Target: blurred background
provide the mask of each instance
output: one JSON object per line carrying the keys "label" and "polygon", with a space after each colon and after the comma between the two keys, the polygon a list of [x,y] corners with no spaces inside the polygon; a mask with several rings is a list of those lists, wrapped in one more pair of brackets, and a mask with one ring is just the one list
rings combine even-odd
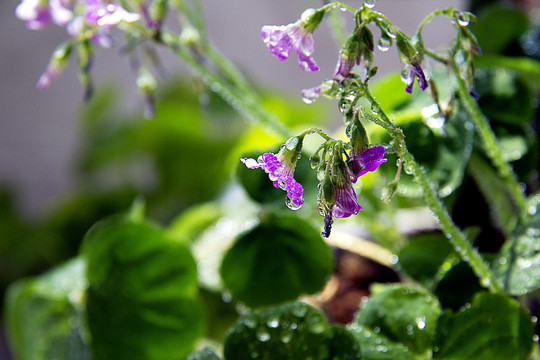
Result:
{"label": "blurred background", "polygon": [[[136,75],[130,66],[128,57],[122,54],[122,38],[113,49],[97,49],[92,70],[96,92],[90,103],[83,104],[83,89],[78,80],[77,69],[74,60],[47,90],[38,91],[34,85],[44,70],[55,47],[68,37],[64,29],[51,24],[45,31],[31,31],[13,14],[18,1],[10,0],[0,2],[0,306],[5,287],[17,278],[39,273],[76,254],[84,233],[98,218],[127,209],[137,194],[145,194],[153,218],[166,222],[175,214],[193,204],[213,199],[230,176],[218,163],[232,161],[227,156],[240,135],[249,128],[234,111],[208,90],[192,91],[202,87],[179,59],[162,49],[157,49],[170,78],[157,80],[163,87],[158,97],[157,112],[160,122],[142,120],[143,100],[135,87]],[[260,38],[260,27],[267,24],[285,24],[295,21],[306,8],[321,6],[321,1],[202,0],[209,36],[221,52],[234,63],[260,91],[274,97],[272,103],[280,119],[291,124],[315,122],[331,126],[332,120],[338,120],[334,102],[322,101],[310,106],[302,102],[300,90],[315,86],[332,75],[339,50],[324,22],[315,34],[315,59],[322,70],[317,73],[300,72],[295,56],[283,63],[270,55]],[[378,0],[375,7],[410,35],[424,16],[438,8],[456,7],[461,10],[471,10],[481,14],[493,1],[441,0]],[[447,43],[455,34],[447,20],[436,18],[424,31],[424,41],[431,47]],[[393,48],[385,53],[375,51],[380,76],[401,69],[397,53]],[[509,7],[521,7],[535,20],[540,1],[502,1]],[[0,359],[9,359],[5,342],[0,335]],[[509,48],[499,51],[508,55],[516,50],[513,42]],[[359,7],[363,1],[349,1],[352,6]],[[206,102],[212,102],[212,110],[203,109]],[[538,47],[528,55],[540,54]]]}

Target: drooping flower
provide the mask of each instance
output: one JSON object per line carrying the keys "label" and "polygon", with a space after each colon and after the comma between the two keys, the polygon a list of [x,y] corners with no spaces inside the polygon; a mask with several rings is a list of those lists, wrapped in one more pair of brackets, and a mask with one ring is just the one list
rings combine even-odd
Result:
{"label": "drooping flower", "polygon": [[357,151],[353,148],[350,153],[350,158],[347,163],[349,168],[353,175],[353,182],[356,182],[359,177],[369,172],[375,171],[380,165],[388,160],[384,158],[385,152],[384,146],[373,146],[375,147],[368,148],[362,151]]}
{"label": "drooping flower", "polygon": [[329,171],[321,181],[318,188],[319,192],[318,196],[319,208],[320,214],[324,216],[324,228],[322,233],[323,237],[329,237],[333,222],[333,218],[346,218],[352,215],[356,215],[364,208],[358,203],[356,194],[352,186],[353,175],[348,167],[343,160],[341,150],[335,149],[335,154]]}
{"label": "drooping flower", "polygon": [[303,194],[303,187],[293,178],[294,168],[291,163],[286,161],[284,157],[271,153],[265,153],[260,155],[257,160],[250,158],[242,158],[241,161],[250,169],[261,168],[268,174],[269,178],[273,183],[274,187],[279,188],[287,192],[287,203],[290,208],[297,209],[301,207],[304,203]]}
{"label": "drooping flower", "polygon": [[414,80],[416,77],[419,87],[423,92],[428,86],[423,70],[418,62],[413,62],[407,64],[403,74],[402,78],[406,85],[406,92],[411,93],[413,88]]}
{"label": "drooping flower", "polygon": [[15,13],[18,18],[24,21],[29,29],[36,30],[41,30],[48,26],[52,22],[53,22],[60,26],[64,26],[71,20],[73,16],[72,12],[69,8],[70,2],[66,0],[22,0],[16,8]]}
{"label": "drooping flower", "polygon": [[322,19],[323,13],[316,11],[312,9],[308,9],[302,14],[301,19],[293,23],[286,25],[266,25],[261,28],[261,37],[270,52],[279,59],[283,61],[288,58],[292,50],[295,49],[297,54],[300,68],[305,71],[318,71],[319,68],[312,57],[314,50],[314,42],[312,34]]}

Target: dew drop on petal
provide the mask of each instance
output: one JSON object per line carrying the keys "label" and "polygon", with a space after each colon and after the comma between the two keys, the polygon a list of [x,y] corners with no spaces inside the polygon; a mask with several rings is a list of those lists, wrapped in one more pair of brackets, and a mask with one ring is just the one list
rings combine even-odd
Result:
{"label": "dew drop on petal", "polygon": [[295,211],[300,209],[302,205],[298,205],[293,202],[289,197],[287,197],[285,203],[288,208]]}

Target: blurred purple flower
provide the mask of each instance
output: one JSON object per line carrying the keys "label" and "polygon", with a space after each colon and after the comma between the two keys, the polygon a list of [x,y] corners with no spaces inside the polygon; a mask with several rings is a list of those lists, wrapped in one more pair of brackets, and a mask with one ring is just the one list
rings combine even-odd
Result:
{"label": "blurred purple flower", "polygon": [[319,68],[312,57],[314,50],[314,42],[312,34],[303,26],[303,22],[301,20],[287,25],[266,25],[261,28],[261,37],[270,52],[279,59],[283,61],[288,58],[293,48],[296,49],[299,64],[301,69],[305,71],[318,71]]}
{"label": "blurred purple flower", "polygon": [[48,26],[51,22],[53,22],[60,26],[65,26],[73,17],[72,11],[69,9],[70,1],[64,0],[22,0],[16,8],[15,13],[18,18],[24,21],[29,29],[36,30],[41,30]]}
{"label": "blurred purple flower", "polygon": [[351,149],[350,158],[348,164],[349,168],[353,175],[353,182],[356,182],[359,177],[369,172],[375,171],[381,164],[388,160],[384,158],[385,152],[384,146],[375,146],[365,150],[362,152],[356,152]]}
{"label": "blurred purple flower", "polygon": [[85,18],[87,23],[95,24],[101,27],[109,27],[117,24],[122,21],[127,22],[134,22],[140,20],[140,15],[136,13],[131,13],[127,11],[118,3],[114,1],[104,0],[85,0],[86,12],[86,16]]}
{"label": "blurred purple flower", "polygon": [[303,193],[303,187],[293,178],[294,168],[285,161],[272,153],[265,153],[260,155],[257,160],[250,158],[242,158],[241,161],[250,169],[261,168],[268,174],[269,178],[273,183],[274,187],[279,188],[287,192],[287,197],[289,200],[288,206],[293,209],[298,209],[304,204]]}

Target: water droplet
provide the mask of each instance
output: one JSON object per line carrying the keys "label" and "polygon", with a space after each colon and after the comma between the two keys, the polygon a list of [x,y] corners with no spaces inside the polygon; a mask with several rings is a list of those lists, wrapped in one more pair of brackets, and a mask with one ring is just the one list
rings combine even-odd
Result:
{"label": "water droplet", "polygon": [[365,7],[369,8],[373,8],[375,6],[376,0],[365,0],[364,3]]}
{"label": "water droplet", "polygon": [[386,353],[388,351],[386,347],[382,345],[378,345],[380,346],[377,346],[377,350],[378,352],[382,352]]}
{"label": "water droplet", "polygon": [[538,342],[539,340],[539,336],[535,334],[534,336],[533,334],[533,338],[532,338],[534,342]]}
{"label": "water droplet", "polygon": [[538,317],[534,316],[532,316],[531,319],[532,322],[536,324],[538,321]]}
{"label": "water droplet", "polygon": [[310,325],[308,330],[314,334],[318,334],[323,333],[325,329],[324,324],[320,322],[316,322],[316,323]]}
{"label": "water droplet", "polygon": [[505,257],[500,257],[498,260],[499,264],[504,265],[507,263],[507,258]]}
{"label": "water droplet", "polygon": [[540,229],[536,228],[535,228],[529,227],[531,228],[527,228],[526,233],[529,236],[534,237],[538,237],[540,234]]}
{"label": "water droplet", "polygon": [[307,308],[303,306],[297,306],[292,310],[292,314],[297,317],[301,318],[305,316],[307,312]]}
{"label": "water droplet", "polygon": [[256,323],[255,319],[251,318],[246,318],[245,320],[244,318],[243,324],[247,327],[252,329],[256,327]]}
{"label": "water droplet", "polygon": [[232,300],[232,296],[231,294],[227,292],[223,292],[222,295],[222,301],[226,303],[230,303]]}
{"label": "water droplet", "polygon": [[375,327],[373,330],[374,333],[379,334],[381,330],[379,327]]}
{"label": "water droplet", "polygon": [[362,304],[366,304],[367,303],[369,299],[368,296],[362,296],[361,301]]}
{"label": "water droplet", "polygon": [[398,263],[399,261],[399,257],[396,255],[391,255],[389,259],[389,262],[394,265]]}
{"label": "water droplet", "polygon": [[316,13],[316,10],[312,8],[308,8],[301,14],[300,18],[304,23],[309,22],[310,19],[312,15]]}
{"label": "water droplet", "polygon": [[456,245],[455,250],[456,252],[460,253],[462,249],[461,247],[457,246]]}
{"label": "water droplet", "polygon": [[268,342],[271,338],[270,334],[264,330],[258,330],[256,334],[257,338],[262,342]]}
{"label": "water droplet", "polygon": [[405,67],[401,72],[401,79],[403,83],[408,84],[410,76],[411,76],[410,72],[408,68],[409,67]]}
{"label": "water droplet", "polygon": [[371,336],[371,332],[367,331],[364,332],[364,337],[366,338],[370,338]]}
{"label": "water droplet", "polygon": [[526,269],[532,266],[533,263],[532,260],[528,259],[525,259],[521,258],[517,260],[517,264],[519,268],[524,269]]}
{"label": "water droplet", "polygon": [[419,317],[421,318],[416,318],[415,321],[419,329],[424,329],[426,325],[425,321],[425,317]]}
{"label": "water droplet", "polygon": [[480,283],[483,287],[487,287],[490,286],[491,282],[489,278],[487,277],[483,277],[482,279],[481,277]]}
{"label": "water droplet", "polygon": [[257,351],[254,351],[250,352],[251,359],[252,358],[254,359],[258,357],[258,353]]}
{"label": "water droplet", "polygon": [[407,334],[410,336],[414,335],[414,327],[412,325],[408,325],[407,328]]}
{"label": "water droplet", "polygon": [[394,26],[390,24],[387,24],[386,28],[386,32],[387,34],[390,38],[395,39],[396,37],[396,30]]}
{"label": "water droplet", "polygon": [[297,329],[298,325],[295,323],[293,323],[290,325],[290,329],[295,330]]}
{"label": "water droplet", "polygon": [[466,13],[460,13],[457,20],[459,25],[463,27],[465,27],[469,25],[470,21],[470,16]]}
{"label": "water droplet", "polygon": [[378,42],[377,46],[379,50],[385,52],[389,50],[392,44],[392,42],[390,38],[381,37]]}
{"label": "water droplet", "polygon": [[528,213],[531,215],[535,215],[537,212],[537,207],[535,206],[530,206],[528,209]]}
{"label": "water droplet", "polygon": [[277,328],[279,325],[279,321],[276,319],[272,319],[267,322],[267,326],[270,328]]}
{"label": "water droplet", "polygon": [[340,11],[345,12],[347,11],[347,8],[344,6],[340,6],[339,9]]}
{"label": "water droplet", "polygon": [[352,103],[353,102],[346,98],[344,98],[340,100],[339,104],[339,108],[340,112],[345,113],[346,113],[350,110]]}
{"label": "water droplet", "polygon": [[295,204],[289,197],[287,197],[285,203],[288,208],[295,211],[301,208],[302,205]]}
{"label": "water droplet", "polygon": [[291,334],[287,332],[285,333],[281,336],[281,342],[285,344],[288,344],[290,341],[292,337],[292,334]]}
{"label": "water droplet", "polygon": [[431,117],[426,120],[426,123],[430,128],[435,129],[442,129],[445,123],[445,118],[441,116],[433,116],[435,117]]}
{"label": "water droplet", "polygon": [[473,306],[472,305],[471,303],[467,303],[464,305],[465,309],[469,309]]}
{"label": "water droplet", "polygon": [[378,115],[380,111],[380,105],[379,107],[378,103],[374,102],[371,107],[371,112],[376,115]]}

